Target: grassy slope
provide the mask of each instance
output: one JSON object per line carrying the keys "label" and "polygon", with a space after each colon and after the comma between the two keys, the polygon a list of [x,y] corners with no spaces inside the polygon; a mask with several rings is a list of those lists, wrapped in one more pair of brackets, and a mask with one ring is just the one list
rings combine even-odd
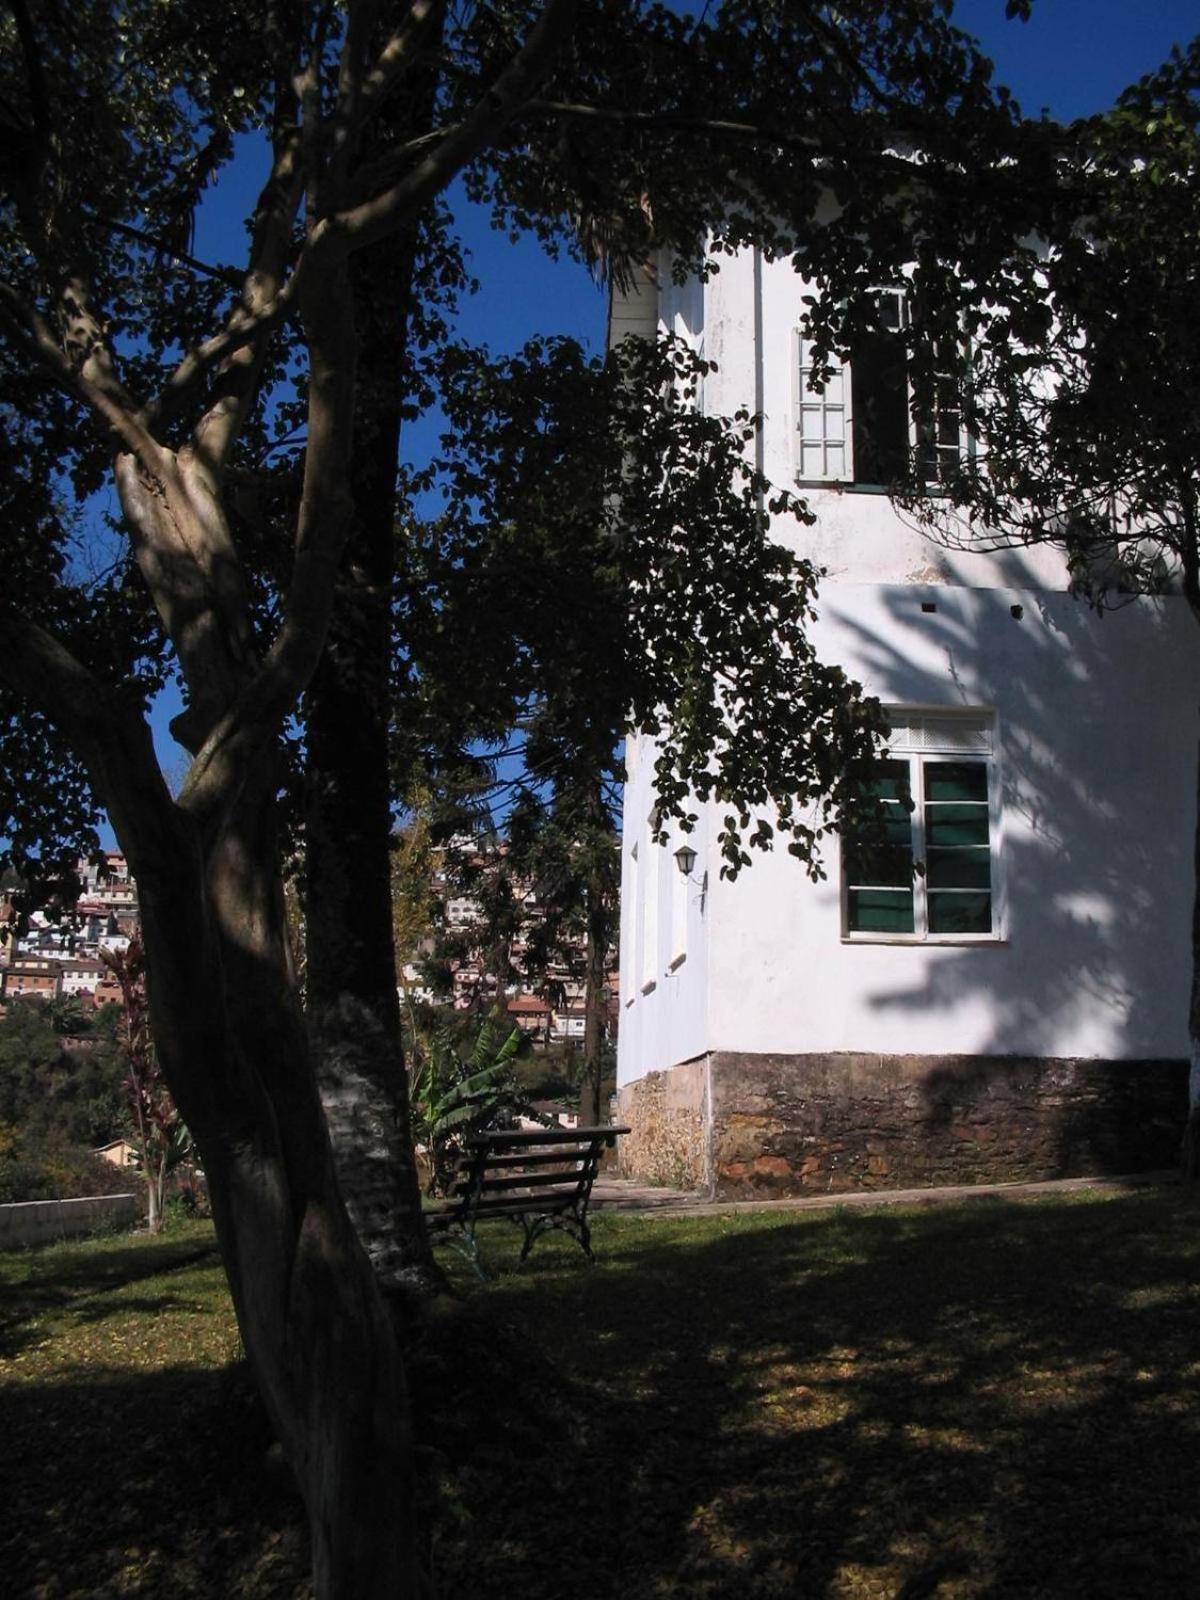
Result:
{"label": "grassy slope", "polygon": [[[432,1554],[442,1592],[486,1600],[757,1600],[770,1596],[1135,1597],[1200,1593],[1200,1343],[1195,1202],[1171,1190],[1018,1205],[984,1201],[938,1210],[678,1219],[599,1218],[594,1271],[567,1240],[540,1242],[529,1268],[515,1272],[516,1230],[493,1229],[486,1252],[496,1278],[469,1295],[507,1328],[512,1351],[539,1346],[566,1377],[542,1387],[547,1369],[517,1361],[506,1395],[466,1357],[445,1364],[422,1405],[460,1422],[425,1449],[426,1477],[439,1476]],[[295,1505],[281,1471],[263,1470],[267,1442],[242,1386],[221,1370],[235,1340],[215,1261],[195,1233],[159,1245],[110,1243],[0,1258],[0,1477],[18,1486],[7,1507],[12,1539],[0,1535],[0,1569],[12,1595],[296,1595],[302,1554]]]}

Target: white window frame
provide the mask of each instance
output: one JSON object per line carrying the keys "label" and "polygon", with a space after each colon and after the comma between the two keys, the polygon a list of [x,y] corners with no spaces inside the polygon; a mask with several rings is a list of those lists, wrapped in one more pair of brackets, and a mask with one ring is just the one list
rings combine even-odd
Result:
{"label": "white window frame", "polygon": [[629,930],[629,960],[626,965],[623,952],[621,967],[621,980],[626,1007],[634,1003],[640,990],[640,977],[644,923],[643,918],[643,908],[640,894],[641,876],[639,857],[639,841],[635,841],[629,853],[629,870],[627,884],[630,925]]}
{"label": "white window frame", "polygon": [[659,826],[658,809],[654,807],[647,818],[647,831],[644,837],[646,854],[642,867],[642,930],[643,934],[639,980],[640,992],[644,995],[656,989],[659,973],[660,911],[662,848],[655,843],[654,836]]}
{"label": "white window frame", "polygon": [[993,708],[964,709],[891,707],[885,710],[892,728],[887,747],[887,759],[908,762],[910,789],[914,807],[911,817],[911,848],[914,862],[923,866],[926,858],[926,766],[949,760],[977,763],[986,767],[988,804],[989,890],[991,901],[991,928],[985,932],[935,932],[928,929],[928,884],[923,870],[913,874],[913,931],[851,930],[847,852],[843,847],[841,878],[841,921],[843,942],[856,944],[991,945],[1007,943],[1005,879],[1003,869],[1003,817],[998,728]]}
{"label": "white window frame", "polygon": [[690,879],[678,869],[674,851],[682,846],[691,847],[691,838],[677,827],[667,848],[668,857],[665,867],[670,883],[670,927],[668,972],[675,972],[687,960]]}
{"label": "white window frame", "polygon": [[[816,390],[809,385],[816,364],[812,356],[815,344],[802,324],[793,331],[792,404],[796,481],[801,484],[837,483],[867,494],[885,492],[889,485],[858,480],[856,476],[852,362],[830,352],[825,363],[831,374],[827,383]],[[960,405],[957,443],[950,445],[938,443],[938,411],[935,391],[932,448],[936,462],[951,454],[960,462],[973,456],[976,444]],[[927,443],[913,412],[912,381],[907,382],[907,409],[909,448],[915,459]],[[907,291],[892,287],[873,291],[877,295],[895,297],[900,330],[910,325]],[[940,471],[924,482],[925,493],[939,493]],[[831,470],[829,458],[841,455],[842,472]],[[818,452],[822,471],[807,470]],[[813,429],[806,437],[806,425]]]}

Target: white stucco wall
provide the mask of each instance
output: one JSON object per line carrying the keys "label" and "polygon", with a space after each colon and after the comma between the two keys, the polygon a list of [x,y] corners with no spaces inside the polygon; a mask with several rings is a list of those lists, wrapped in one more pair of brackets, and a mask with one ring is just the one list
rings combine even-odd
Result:
{"label": "white stucco wall", "polygon": [[[702,814],[695,878],[707,871],[707,894],[689,905],[687,960],[671,972],[658,908],[659,948],[650,973],[645,954],[644,872],[630,867],[633,844],[644,864],[653,797],[646,751],[635,758],[626,804],[619,1082],[714,1049],[773,1052],[982,1053],[1129,1059],[1186,1055],[1200,634],[1181,601],[1140,600],[1101,616],[1066,594],[1066,573],[1055,551],[967,554],[938,548],[900,518],[884,495],[817,489],[815,528],[786,532],[787,540],[828,570],[818,601],[817,646],[890,706],[986,707],[995,712],[1002,805],[999,850],[1004,893],[1004,938],[988,945],[852,943],[843,938],[837,849],[830,850],[828,882],[814,886],[782,851],[759,861],[733,884],[720,881],[715,820]],[[802,286],[785,264],[763,265],[745,251],[705,287],[703,309],[687,308],[718,368],[706,385],[706,406],[726,413],[742,403],[764,410],[761,463],[774,483],[794,483],[792,365]],[[663,891],[674,841],[662,855],[659,894]]]}
{"label": "white stucco wall", "polygon": [[865,587],[828,594],[818,630],[823,652],[841,660],[887,703],[995,708],[1001,800],[1000,870],[1004,894],[1002,942],[981,945],[852,943],[843,939],[836,852],[827,884],[814,886],[783,856],[762,864],[712,896],[708,1047],[742,1050],[1016,1054],[1126,1058],[1186,1055],[1195,774],[1196,629],[1181,604],[1139,601],[1115,615],[1098,616],[1070,598],[1021,592]]}
{"label": "white stucco wall", "polygon": [[[733,883],[720,880],[714,828],[704,827],[709,889],[703,909],[693,904],[688,962],[672,975],[663,970],[650,991],[624,978],[620,1081],[712,1049],[781,1052],[983,1053],[1127,1059],[1186,1056],[1195,781],[1195,700],[1200,638],[1182,603],[1143,600],[1101,617],[1064,594],[861,586],[827,593],[817,632],[823,653],[840,660],[888,704],[995,709],[1002,822],[998,850],[1003,889],[1003,940],[985,944],[856,943],[843,939],[838,849],[829,851],[829,881],[814,885],[782,851],[757,861]],[[649,811],[650,797],[641,791],[636,816]]]}
{"label": "white stucco wall", "polygon": [[691,876],[683,878],[673,856],[686,837],[675,827],[666,845],[652,844],[650,818],[654,803],[653,780],[654,745],[650,740],[629,740],[626,755],[628,780],[623,813],[620,974],[621,986],[618,1036],[619,1082],[640,1074],[657,1064],[667,1065],[696,1056],[708,1048],[707,1013],[711,872],[706,880],[710,830],[706,813],[685,842],[698,853]]}

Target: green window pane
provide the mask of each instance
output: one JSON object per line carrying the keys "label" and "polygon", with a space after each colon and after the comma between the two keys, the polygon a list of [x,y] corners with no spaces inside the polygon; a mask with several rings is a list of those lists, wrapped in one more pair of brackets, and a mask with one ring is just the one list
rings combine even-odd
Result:
{"label": "green window pane", "polygon": [[960,805],[931,805],[926,808],[926,835],[929,846],[969,845],[986,847],[989,840],[989,814],[986,806]]}
{"label": "green window pane", "polygon": [[907,843],[899,847],[877,846],[861,846],[846,855],[846,880],[852,885],[896,886],[910,889],[913,875],[913,865],[911,849]]}
{"label": "green window pane", "polygon": [[849,930],[855,932],[911,933],[915,930],[912,892],[882,889],[853,889],[849,891]]}
{"label": "green window pane", "polygon": [[926,800],[934,802],[972,801],[986,802],[988,798],[987,765],[981,762],[927,762],[925,770]]}
{"label": "green window pane", "polygon": [[866,786],[866,793],[874,795],[886,803],[890,802],[898,804],[907,812],[911,807],[912,802],[908,761],[889,760],[881,764],[882,774],[878,780]]}
{"label": "green window pane", "polygon": [[931,892],[928,896],[928,919],[930,933],[959,934],[986,934],[992,932],[991,894],[956,892]]}
{"label": "green window pane", "polygon": [[926,867],[929,888],[973,888],[986,890],[990,888],[990,852],[986,849],[931,849],[927,852]]}
{"label": "green window pane", "polygon": [[912,821],[912,813],[905,808],[885,802],[883,809],[883,825],[884,837],[889,844],[897,848],[911,849]]}

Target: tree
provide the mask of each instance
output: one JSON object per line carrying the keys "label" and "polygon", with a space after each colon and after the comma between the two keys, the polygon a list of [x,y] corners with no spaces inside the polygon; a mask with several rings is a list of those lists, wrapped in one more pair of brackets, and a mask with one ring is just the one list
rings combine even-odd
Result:
{"label": "tree", "polygon": [[[919,285],[929,327],[966,332],[970,358],[961,370],[960,403],[969,408],[980,448],[945,479],[946,498],[903,494],[906,510],[946,544],[990,550],[1048,544],[1064,553],[1079,598],[1099,607],[1117,607],[1134,595],[1180,594],[1200,624],[1200,317],[1197,313],[1200,255],[1195,193],[1200,174],[1200,39],[1123,94],[1114,110],[1063,129],[1048,124],[1040,131],[1055,164],[1038,217],[1036,239],[1010,250],[1002,272],[969,302],[930,271]],[[1200,1171],[1200,820],[1198,815],[1190,1006],[1191,1102],[1184,1142],[1184,1167],[1194,1180]],[[929,389],[914,404],[929,405]]]}
{"label": "tree", "polygon": [[[796,248],[831,182],[852,200],[830,246],[862,255],[898,248],[892,194],[912,173],[892,152],[898,131],[913,130],[960,200],[1012,124],[970,50],[927,0],[821,8],[734,0],[710,23],[628,1],[446,10],[437,3],[243,8],[236,17],[191,5],[51,8],[10,0],[0,84],[8,129],[0,217],[0,386],[19,547],[6,572],[0,673],[11,696],[1,727],[5,773],[58,773],[75,801],[68,823],[9,784],[5,830],[30,860],[39,829],[66,858],[104,805],[140,886],[152,1030],[164,1076],[201,1152],[244,1345],[310,1512],[317,1593],[368,1597],[420,1589],[404,1378],[378,1282],[344,1207],[307,1028],[293,978],[279,878],[284,729],[317,668],[333,622],[373,585],[371,560],[343,568],[362,476],[359,348],[369,329],[366,253],[421,223],[457,172],[508,228],[532,227],[551,244],[578,228],[611,269],[655,243],[673,244],[683,261],[755,239],[774,251]],[[870,750],[875,714],[802,652],[791,680],[816,697],[771,764],[726,683],[757,691],[780,618],[801,638],[814,575],[771,554],[756,478],[746,476],[707,600],[688,578],[693,549],[672,517],[709,515],[697,486],[656,498],[663,540],[633,537],[634,634],[645,661],[641,723],[663,735],[660,778],[670,807],[713,779],[731,800],[726,845],[731,870],[769,836],[751,813],[797,787],[849,803],[848,764]],[[249,222],[247,261],[235,271],[190,255],[189,224],[200,195],[251,132],[269,149],[270,169]],[[166,665],[181,678],[186,704],[174,731],[193,759],[173,797],[153,754],[144,708]],[[81,573],[68,543],[79,515],[102,483],[119,503],[111,562]],[[758,657],[741,675],[728,631],[747,632],[729,606],[757,561],[773,598],[750,633]],[[667,672],[663,630],[688,610],[709,620],[710,657],[694,651],[682,681]],[[505,629],[494,629],[472,668],[512,681]],[[341,979],[326,980],[315,935],[309,916],[308,993],[318,1012]],[[659,403],[636,414],[649,461],[670,442]],[[304,439],[292,473],[262,474],[298,419]],[[371,997],[378,998],[387,919],[374,916]],[[379,1053],[394,1120],[403,1116],[393,1052]],[[785,804],[785,820],[802,855],[820,835]],[[392,444],[377,442],[385,505]],[[407,1160],[403,1124],[395,1121],[397,1167]],[[403,283],[382,290],[393,316]],[[724,436],[704,445],[726,461]]]}
{"label": "tree", "polygon": [[187,1133],[158,1066],[150,1030],[145,981],[145,959],[140,933],[136,932],[125,950],[102,949],[102,958],[121,988],[120,1034],[126,1069],[124,1085],[128,1114],[139,1166],[147,1191],[147,1226],[155,1234],[164,1226],[167,1177],[171,1169],[190,1144]]}

